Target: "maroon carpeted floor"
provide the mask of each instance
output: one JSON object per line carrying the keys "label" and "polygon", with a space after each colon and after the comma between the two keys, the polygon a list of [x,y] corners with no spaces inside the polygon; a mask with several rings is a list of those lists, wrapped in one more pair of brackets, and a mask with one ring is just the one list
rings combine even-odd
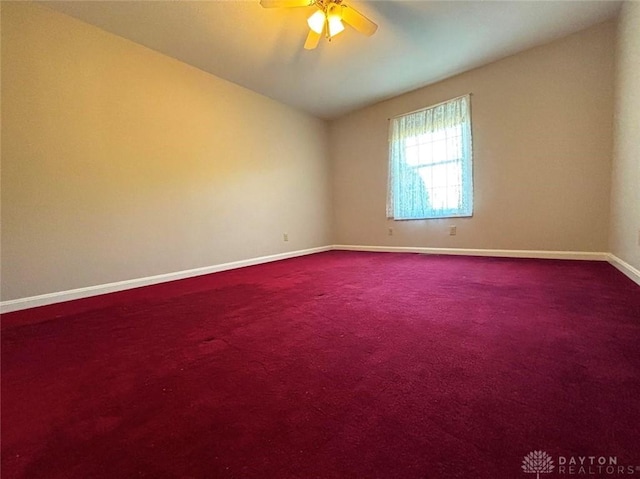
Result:
{"label": "maroon carpeted floor", "polygon": [[[521,260],[372,253],[330,252],[6,315],[2,319],[2,478],[385,478],[463,478],[467,479],[536,478],[521,469],[524,456],[535,449],[549,453],[558,466],[559,456],[616,456],[619,465],[640,466],[640,288],[608,264],[573,261]],[[556,470],[543,478],[571,477]]]}

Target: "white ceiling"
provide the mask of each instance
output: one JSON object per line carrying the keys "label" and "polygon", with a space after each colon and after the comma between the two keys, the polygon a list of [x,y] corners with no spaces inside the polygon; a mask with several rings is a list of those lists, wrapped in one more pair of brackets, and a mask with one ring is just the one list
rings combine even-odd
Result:
{"label": "white ceiling", "polygon": [[282,9],[263,9],[257,0],[231,1],[46,1],[42,5],[75,17],[262,94],[325,119],[330,119],[362,107],[443,79],[604,21],[616,15],[622,2],[614,0],[594,1],[397,1],[344,0],[379,25],[377,33],[368,39],[349,27],[329,43],[324,39],[316,50],[308,51],[302,48],[308,30],[306,19],[313,11],[313,7]]}

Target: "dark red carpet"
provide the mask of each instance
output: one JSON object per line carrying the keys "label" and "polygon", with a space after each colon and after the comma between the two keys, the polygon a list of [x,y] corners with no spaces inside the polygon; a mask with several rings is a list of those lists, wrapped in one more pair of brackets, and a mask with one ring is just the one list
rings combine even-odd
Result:
{"label": "dark red carpet", "polygon": [[[608,264],[592,262],[451,257],[410,254],[330,252],[6,315],[2,319],[2,478],[385,478],[463,478],[467,479],[536,478],[521,469],[523,457],[532,451],[544,450],[558,462],[558,456],[616,456],[619,465],[640,466],[640,288]],[[543,478],[571,477],[556,470]],[[588,477],[624,477],[616,474]]]}

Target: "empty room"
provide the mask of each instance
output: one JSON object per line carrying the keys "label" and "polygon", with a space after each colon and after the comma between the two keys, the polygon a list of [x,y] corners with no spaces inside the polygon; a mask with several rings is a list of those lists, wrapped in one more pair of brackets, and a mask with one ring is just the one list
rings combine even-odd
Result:
{"label": "empty room", "polygon": [[640,1],[372,1],[357,0],[81,1],[1,1],[1,292],[1,474],[3,479],[225,478],[328,479],[611,479],[640,477]]}

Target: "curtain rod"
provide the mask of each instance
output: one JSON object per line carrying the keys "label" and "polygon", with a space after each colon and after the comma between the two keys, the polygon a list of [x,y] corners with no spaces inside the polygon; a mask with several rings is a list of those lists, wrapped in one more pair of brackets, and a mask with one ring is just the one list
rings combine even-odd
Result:
{"label": "curtain rod", "polygon": [[470,92],[471,93],[464,94],[454,98],[437,103],[429,106],[418,109],[408,112],[399,114],[388,118],[388,121],[401,117],[420,112],[425,110],[434,108],[446,103],[456,100],[463,97],[468,96],[470,97],[474,94]]}

